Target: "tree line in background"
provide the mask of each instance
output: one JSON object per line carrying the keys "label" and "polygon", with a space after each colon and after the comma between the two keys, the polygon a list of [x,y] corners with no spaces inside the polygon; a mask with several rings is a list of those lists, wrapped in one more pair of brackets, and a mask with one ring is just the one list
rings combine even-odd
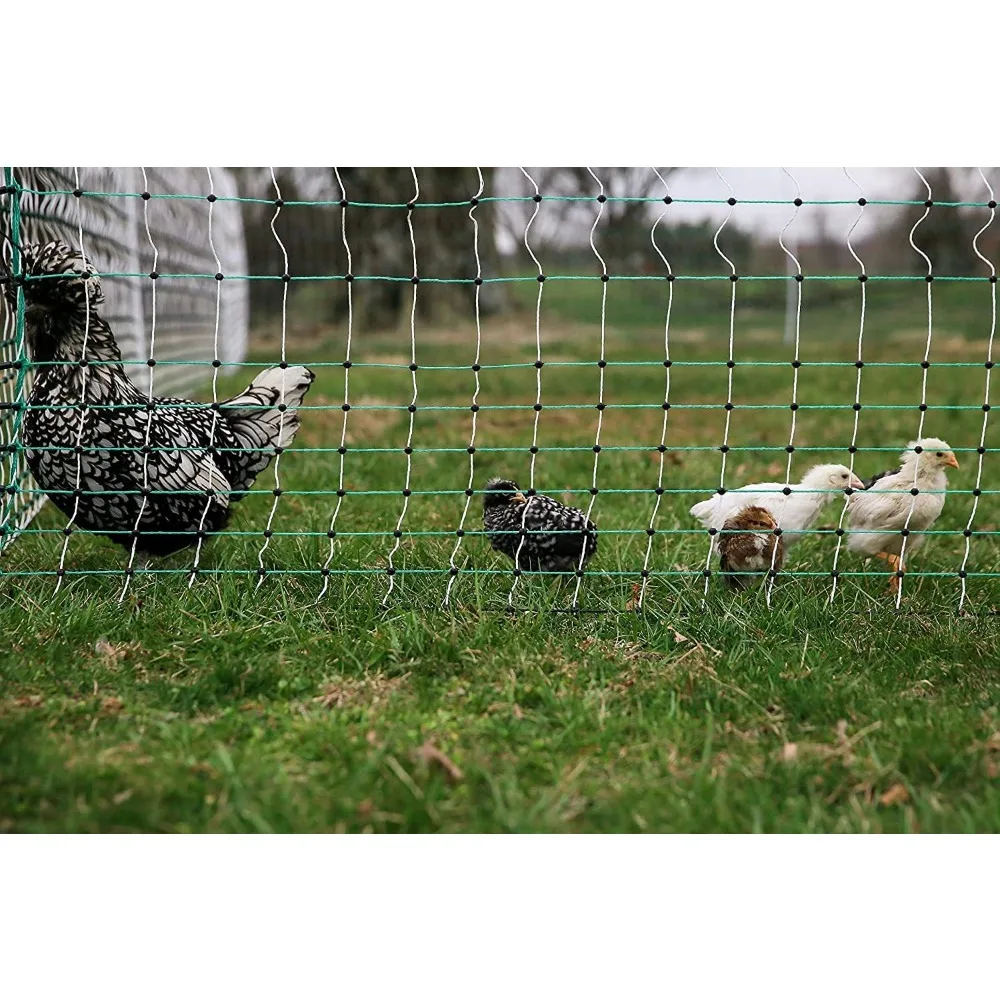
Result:
{"label": "tree line in background", "polygon": [[[411,275],[451,279],[487,278],[538,271],[523,243],[527,226],[531,248],[550,272],[600,273],[600,266],[590,242],[596,195],[656,199],[650,202],[609,200],[604,205],[595,245],[610,274],[663,274],[663,253],[675,273],[706,274],[726,269],[713,243],[718,222],[673,222],[668,211],[656,232],[659,254],[650,239],[651,224],[660,214],[674,168],[530,168],[527,175],[518,169],[420,168],[417,191],[411,170],[404,168],[285,168],[274,171],[236,168],[242,196],[269,201],[280,196],[284,205],[246,204],[245,213],[250,274],[282,274],[285,251],[294,276],[376,275],[400,280],[353,282],[350,295],[354,321],[358,329],[386,329],[408,321],[412,304]],[[984,208],[959,208],[940,204],[965,200],[958,192],[969,187],[970,172],[955,167],[925,170],[935,203],[913,237],[939,275],[989,275],[989,267],[974,254],[973,239],[989,218]],[[895,208],[878,228],[853,243],[869,274],[925,274],[927,264],[909,243],[911,229],[926,211],[922,204]],[[822,210],[817,210],[814,234],[794,247],[805,274],[854,274],[859,270],[842,233],[832,233]],[[774,238],[765,239],[729,221],[719,244],[740,273],[785,274],[788,260]],[[476,286],[467,282],[421,285],[416,314],[423,321],[470,315]],[[323,293],[309,292],[331,322],[343,320],[349,305],[345,281],[329,282]],[[479,293],[483,315],[503,310],[511,303],[503,284],[484,284]],[[273,282],[252,282],[254,313],[274,311],[281,299]],[[979,236],[978,245],[986,259],[1000,260],[1000,221]],[[917,177],[900,199],[922,201],[928,195]],[[320,283],[292,284],[295,296]],[[407,213],[406,204],[415,198],[424,206]],[[319,200],[329,204],[299,205],[288,203]],[[346,214],[338,204],[342,197],[350,201]],[[502,199],[531,199],[538,189],[544,201]]]}

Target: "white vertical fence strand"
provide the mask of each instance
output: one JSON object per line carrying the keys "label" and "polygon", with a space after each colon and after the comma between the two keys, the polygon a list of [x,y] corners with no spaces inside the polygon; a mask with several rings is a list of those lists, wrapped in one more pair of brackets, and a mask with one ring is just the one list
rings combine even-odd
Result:
{"label": "white vertical fence strand", "polygon": [[[863,344],[865,331],[866,309],[866,280],[859,280],[861,293],[859,334],[857,343],[855,400],[853,412],[854,416],[851,442],[849,448],[849,469],[853,474],[856,458],[861,400],[863,361]],[[831,591],[827,604],[832,603],[836,595],[839,577],[838,562],[844,539],[844,523],[850,500],[850,495],[846,495],[841,509],[837,527],[836,543],[831,574],[832,580]],[[865,263],[855,251],[851,238],[865,213],[865,200],[863,190],[846,169],[842,168],[845,175],[858,190],[860,211],[848,231],[846,239],[847,248],[860,269],[859,278],[867,278]]]}
{"label": "white vertical fence strand", "polygon": [[[148,464],[153,412],[147,409],[142,466],[142,487],[144,491],[149,489]],[[149,227],[149,199],[143,199],[143,222],[146,238],[152,252],[151,272],[157,272],[159,253]],[[156,317],[157,300],[156,295],[156,281],[151,281],[152,289],[152,298],[148,347],[148,359],[155,359]],[[137,548],[138,537],[136,533],[133,537],[123,584],[119,597],[119,603],[123,601],[126,595],[133,575]],[[138,533],[148,502],[147,494],[143,493],[140,504],[140,508],[133,526],[134,532]],[[148,398],[151,402],[154,395],[154,367],[149,367]],[[140,166],[142,181],[142,192],[148,191],[148,180],[145,168]],[[136,252],[137,265],[135,271],[139,272],[138,259],[138,252]]]}
{"label": "white vertical fence strand", "polygon": [[[81,444],[88,409],[87,400],[87,391],[90,366],[82,366],[80,373],[80,393],[79,412],[76,435],[76,464],[75,491],[73,511],[66,524],[58,563],[55,593],[60,591],[65,573],[65,563],[69,542],[79,510],[80,498],[79,494],[82,484],[82,459]],[[76,198],[78,250],[86,263],[87,260],[84,243],[82,198]],[[85,359],[91,325],[89,295],[85,295],[85,326],[80,358],[81,362]],[[74,168],[75,189],[81,189],[79,168]]]}
{"label": "white vertical fence strand", "polygon": [[[210,427],[208,453],[214,449],[216,431],[220,417],[218,406],[218,385],[219,367],[216,363],[219,359],[219,342],[221,311],[221,281],[216,281],[216,302],[213,347],[212,392],[212,423]],[[200,518],[195,553],[189,579],[189,590],[196,578],[204,543],[204,525],[213,500],[213,491],[206,489],[206,502]],[[222,265],[215,246],[213,227],[215,201],[211,199],[208,203],[208,238],[217,273],[221,273]],[[211,168],[206,167],[210,194],[214,195],[214,182]]]}
{"label": "white vertical fence strand", "polygon": [[[727,395],[723,442],[721,449],[721,459],[719,492],[724,492],[728,447],[728,440],[731,422],[734,360],[735,307],[736,297],[736,269],[734,264],[719,247],[718,238],[730,220],[735,202],[734,190],[718,169],[714,168],[716,173],[730,191],[730,210],[713,236],[713,244],[716,251],[731,269],[731,297],[727,364]],[[704,572],[704,596],[707,597],[709,587],[714,538],[710,537]]]}
{"label": "white vertical fence strand", "polygon": [[[250,269],[243,223],[242,204],[238,201],[223,200],[238,197],[239,191],[235,176],[227,169],[214,168],[213,175],[216,191],[219,195],[214,222],[216,243],[226,262],[227,274],[246,275]],[[247,355],[249,336],[250,282],[246,280],[227,280],[222,283],[221,333],[219,347],[219,359],[224,363],[223,372],[233,373],[239,370],[231,363],[244,361]]]}
{"label": "white vertical fence strand", "polygon": [[403,493],[403,504],[394,531],[394,543],[388,555],[387,573],[390,580],[382,602],[385,606],[394,589],[396,568],[393,561],[402,541],[402,527],[409,505],[412,468],[412,444],[418,395],[416,351],[416,316],[418,285],[418,276],[417,253],[412,218],[414,207],[419,198],[419,184],[416,168],[410,167],[414,185],[414,194],[407,207],[407,225],[411,245],[413,272],[412,277],[412,300],[410,318],[410,367],[412,383],[412,397],[409,406],[409,420],[406,444],[404,450],[406,461],[405,483]]}
{"label": "white vertical fence strand", "polygon": [[[959,573],[961,590],[958,611],[962,612],[967,596],[967,569],[970,553],[972,526],[978,509],[985,453],[985,447],[989,417],[991,411],[990,394],[993,359],[993,347],[996,333],[997,317],[996,280],[997,274],[995,265],[981,253],[978,243],[979,239],[993,223],[996,215],[996,208],[990,207],[988,220],[973,238],[973,249],[979,259],[990,268],[991,312],[991,323],[985,363],[986,372],[983,411],[983,419],[977,456],[978,460],[972,506],[964,533],[965,548]],[[977,170],[989,193],[989,202],[995,205],[995,193],[981,168]]]}
{"label": "white vertical fence strand", "polygon": [[479,371],[480,367],[482,339],[480,304],[480,294],[482,278],[482,269],[479,248],[479,224],[475,214],[479,201],[484,191],[484,181],[481,169],[477,167],[478,187],[473,199],[469,214],[473,227],[473,245],[476,264],[475,307],[476,346],[473,365],[474,387],[471,404],[471,425],[468,449],[469,459],[469,476],[464,507],[459,522],[456,541],[450,556],[449,565],[449,576],[443,601],[443,606],[448,608],[453,587],[459,573],[459,569],[456,559],[464,538],[465,526],[474,494],[475,468],[475,445],[477,429],[478,403],[481,388]]}
{"label": "white vertical fence strand", "polygon": [[[920,412],[916,437],[918,441],[923,435],[926,413],[926,397],[930,355],[933,333],[932,285],[933,269],[931,259],[914,243],[914,233],[930,214],[933,195],[931,187],[919,169],[912,168],[926,188],[928,203],[923,214],[912,227],[908,237],[910,246],[922,257],[927,266],[927,279],[926,283],[928,327],[922,370]],[[909,526],[915,506],[917,497],[912,495],[903,530],[903,536],[899,559],[899,567],[905,573],[905,555],[907,546]],[[905,577],[900,577],[895,600],[897,611],[901,605]],[[915,489],[922,455],[918,453],[914,467],[914,485]]]}
{"label": "white vertical fence strand", "polygon": [[[799,184],[787,169],[780,168],[795,186],[796,195],[793,213],[779,233],[778,242],[788,261],[794,267],[796,299],[794,322],[793,355],[793,374],[790,411],[791,415],[788,444],[786,448],[787,457],[785,483],[790,487],[798,404],[797,396],[799,376],[802,294],[802,274],[801,263],[793,251],[789,249],[784,240],[785,234],[795,222],[800,211],[801,199],[801,190]],[[776,572],[775,566],[779,548],[776,543],[772,549],[772,559],[764,590],[766,605],[770,607]],[[782,520],[785,514],[786,504],[777,520],[777,530],[783,530]]]}
{"label": "white vertical fence strand", "polygon": [[521,535],[514,559],[513,581],[508,594],[507,604],[509,608],[513,607],[513,598],[520,578],[519,557],[525,541],[525,521],[533,497],[536,461],[538,450],[537,444],[542,392],[541,365],[542,357],[540,319],[544,282],[544,273],[542,267],[529,242],[529,231],[538,214],[542,198],[538,185],[524,168],[520,167],[521,172],[534,189],[534,209],[525,226],[523,237],[524,246],[538,270],[538,291],[535,314],[536,372],[536,401],[534,405],[534,415],[529,473],[529,490],[522,515]]}
{"label": "white vertical fence strand", "polygon": [[667,284],[668,292],[664,330],[665,385],[659,457],[656,496],[647,529],[647,540],[641,576],[641,584],[636,607],[638,611],[642,609],[649,583],[649,570],[656,527],[656,520],[663,496],[663,481],[665,468],[666,438],[668,428],[671,366],[670,361],[670,345],[669,334],[674,282],[672,278],[672,268],[669,261],[656,241],[656,229],[669,210],[670,198],[670,190],[662,176],[656,168],[651,168],[666,191],[664,207],[653,224],[650,233],[651,244],[663,262],[668,278]]}
{"label": "white vertical fence strand", "polygon": [[[270,174],[276,197],[275,211],[271,219],[270,226],[271,232],[281,251],[283,260],[280,355],[280,364],[283,371],[287,368],[287,306],[289,283],[284,277],[289,275],[289,260],[287,250],[276,230],[276,221],[282,209],[282,194],[273,167],[270,167]],[[272,502],[263,533],[264,539],[258,553],[258,566],[257,581],[255,589],[259,589],[265,578],[264,554],[270,544],[272,533],[272,526],[281,494],[280,464],[283,456],[280,448],[276,447],[273,467],[275,483]],[[280,441],[287,416],[285,410],[279,410],[279,425],[276,440]],[[279,398],[279,407],[285,406],[286,381],[282,377]]]}
{"label": "white vertical fence strand", "polygon": [[[590,498],[585,512],[587,519],[591,517],[598,493],[598,477],[604,409],[604,395],[606,352],[606,307],[609,276],[606,263],[595,245],[594,235],[602,218],[606,199],[604,185],[591,168],[587,167],[587,171],[599,186],[598,210],[590,230],[589,239],[590,247],[601,267],[601,301],[598,411],[595,434],[594,452]],[[586,555],[587,538],[585,534],[581,546],[581,551],[576,573],[576,581],[571,606],[575,610],[579,610],[579,596],[583,579],[583,567]]]}
{"label": "white vertical fence strand", "polygon": [[[339,461],[337,499],[328,530],[329,550],[327,558],[321,569],[323,580],[322,588],[317,600],[322,600],[328,591],[330,575],[329,570],[335,553],[336,537],[336,525],[345,495],[344,478],[348,421],[350,409],[350,380],[353,325],[353,281],[349,279],[346,283],[347,311],[347,329],[344,368],[344,397],[342,407],[342,426],[338,453]],[[347,204],[341,206],[341,237],[346,256],[346,274],[353,276],[353,261],[346,228]],[[347,195],[338,168],[334,167],[334,172],[341,194],[341,201],[346,203]]]}

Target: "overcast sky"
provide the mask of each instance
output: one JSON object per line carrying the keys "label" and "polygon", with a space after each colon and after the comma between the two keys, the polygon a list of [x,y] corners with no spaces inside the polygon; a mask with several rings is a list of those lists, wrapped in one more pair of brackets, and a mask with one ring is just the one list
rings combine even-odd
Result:
{"label": "overcast sky", "polygon": [[[778,232],[793,216],[794,206],[740,204],[746,199],[781,199],[790,201],[798,196],[804,200],[842,200],[856,202],[858,198],[908,198],[919,179],[911,169],[875,168],[826,168],[721,168],[684,169],[670,177],[671,194],[676,198],[723,199],[733,196],[739,202],[732,212],[732,222],[759,232]],[[675,218],[689,220],[711,218],[721,221],[731,209],[728,205],[692,205],[680,203],[670,210]],[[826,213],[831,231],[846,230],[859,215],[858,205],[828,206],[821,210]],[[795,230],[805,235],[814,233],[818,214],[816,206],[803,206],[796,217]],[[864,219],[856,232],[862,234]]]}
{"label": "overcast sky", "polygon": [[[798,195],[804,200],[844,200],[851,204],[840,206],[802,205],[786,234],[786,244],[812,239],[822,223],[831,239],[846,240],[850,228],[857,222],[852,237],[862,239],[881,223],[888,221],[895,215],[893,208],[870,205],[861,213],[856,199],[908,199],[922,193],[920,179],[913,167],[891,168],[710,167],[681,169],[669,175],[670,194],[677,199],[726,199],[732,195],[739,202],[732,210],[731,222],[774,241],[795,211],[790,202]],[[306,197],[329,198],[341,196],[328,169],[299,168],[294,170],[301,191]],[[730,205],[673,203],[664,223],[710,219],[720,224],[730,210]],[[528,193],[519,168],[503,168],[498,171],[484,171],[490,194]],[[952,175],[961,196],[969,200],[988,200],[988,191],[974,170],[957,170]],[[517,239],[498,230],[498,243],[503,251],[511,252],[520,244],[519,221]],[[746,204],[746,200],[777,199],[787,203],[778,205]],[[584,238],[590,223],[586,210],[579,221]],[[996,185],[1000,181],[994,168],[983,168]],[[269,175],[262,171],[264,189],[270,190]],[[651,167],[635,167],[636,171],[651,172]]]}
{"label": "overcast sky", "polygon": [[[794,199],[797,195],[805,201],[817,200],[898,199],[913,198],[922,185],[914,168],[845,168],[740,168],[685,169],[670,178],[671,194],[676,198],[736,198],[739,203],[733,209],[732,222],[764,234],[777,234],[793,215],[794,206],[739,204],[744,199]],[[806,239],[814,235],[820,214],[825,214],[830,235],[843,238],[860,213],[857,204],[842,206],[802,206],[788,235],[795,233]],[[679,204],[671,207],[673,218],[689,220],[711,218],[721,222],[729,210],[728,204],[714,206]],[[976,175],[967,178],[963,174],[956,174],[956,184],[965,198],[987,201],[987,188]],[[859,237],[866,235],[886,211],[874,205],[865,212],[853,235]]]}
{"label": "overcast sky", "polygon": [[[777,239],[786,223],[785,241],[788,246],[813,239],[822,226],[829,239],[846,242],[849,232],[854,240],[861,240],[879,226],[893,221],[899,213],[895,207],[868,204],[862,212],[857,200],[906,200],[926,197],[922,183],[914,168],[779,168],[712,167],[706,168],[682,168],[668,175],[669,193],[676,199],[697,199],[703,203],[693,204],[680,200],[673,202],[664,216],[664,224],[709,220],[719,224],[730,214],[731,224],[756,232],[762,240]],[[957,191],[964,200],[988,200],[989,190],[974,170],[956,170],[952,176]],[[585,240],[591,217],[584,207],[571,224]],[[509,233],[498,231],[498,243],[503,251],[512,252],[520,242]],[[843,205],[802,205],[798,210],[790,203],[798,196],[805,202],[819,200],[848,202]],[[504,169],[501,184],[518,182],[518,171]],[[747,203],[756,200],[779,200],[784,204],[768,205]],[[985,168],[987,176],[998,182],[995,168]],[[738,200],[733,208],[724,202],[731,196]],[[651,171],[647,166],[635,170]],[[925,175],[930,168],[921,168]]]}

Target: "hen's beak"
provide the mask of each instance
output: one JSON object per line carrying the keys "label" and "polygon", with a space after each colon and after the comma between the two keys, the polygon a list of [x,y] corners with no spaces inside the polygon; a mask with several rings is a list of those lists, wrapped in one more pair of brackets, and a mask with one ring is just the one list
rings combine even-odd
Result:
{"label": "hen's beak", "polygon": [[851,489],[857,489],[864,490],[865,486],[863,481],[858,478],[857,476],[852,474],[850,484]]}
{"label": "hen's beak", "polygon": [[958,461],[953,453],[949,453],[944,460],[944,465],[952,467],[959,470],[960,467]]}
{"label": "hen's beak", "polygon": [[512,495],[511,501],[515,503],[526,504],[527,500],[521,492],[518,492]]}

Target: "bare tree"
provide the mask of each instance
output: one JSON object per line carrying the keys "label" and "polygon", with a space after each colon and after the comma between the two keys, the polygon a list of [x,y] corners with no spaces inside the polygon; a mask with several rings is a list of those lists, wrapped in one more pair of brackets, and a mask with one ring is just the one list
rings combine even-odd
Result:
{"label": "bare tree", "polygon": [[[413,297],[412,276],[445,280],[421,285],[417,299],[417,315],[424,319],[443,319],[454,313],[468,316],[473,308],[477,270],[486,278],[497,274],[492,215],[487,204],[476,207],[479,223],[477,268],[475,230],[470,214],[480,183],[475,168],[421,168],[414,175],[409,168],[282,169],[275,174],[284,204],[274,220],[276,189],[268,171],[241,170],[246,195],[269,202],[250,206],[252,221],[247,227],[251,266],[255,274],[280,274],[284,272],[283,254],[275,232],[288,253],[290,274],[294,277],[352,276],[352,311],[358,328],[389,329],[408,319]],[[322,297],[332,319],[342,319],[347,309],[347,281],[329,281]],[[494,288],[482,288],[479,307],[486,312],[499,306]],[[272,309],[277,299],[273,288],[258,288],[257,306]],[[350,264],[344,242],[345,234],[350,251]]]}
{"label": "bare tree", "polygon": [[523,245],[525,230],[534,215],[529,235],[531,246],[541,251],[565,251],[586,246],[597,212],[599,194],[603,192],[606,198],[595,243],[606,260],[621,268],[637,266],[636,255],[648,249],[648,235],[656,202],[668,194],[665,182],[679,167],[658,168],[659,175],[651,168],[604,167],[587,169],[583,167],[503,168],[497,171],[496,186],[507,196],[528,199],[538,191],[543,200],[536,215],[535,204],[528,200],[503,203],[498,219],[498,237],[504,250],[509,253]]}
{"label": "bare tree", "polygon": [[[620,168],[555,167],[483,170],[483,199],[473,213],[478,225],[478,266],[471,213],[481,178],[474,168],[418,168],[419,193],[409,168],[280,168],[272,179],[269,169],[239,170],[242,194],[260,201],[246,205],[248,246],[252,274],[280,276],[284,271],[283,243],[292,277],[346,276],[348,263],[341,232],[344,221],[351,254],[353,316],[360,328],[385,329],[407,322],[413,298],[414,246],[417,276],[447,281],[421,284],[417,298],[418,317],[437,320],[470,315],[474,303],[477,268],[484,278],[500,276],[500,249],[518,254],[522,265],[532,266],[523,245],[525,229],[534,215],[529,237],[533,248],[547,255],[584,253],[591,268],[599,267],[589,248],[589,234],[600,211],[595,243],[611,273],[635,273],[654,264],[648,232],[667,192],[665,181],[679,168]],[[348,300],[345,281],[313,285],[309,300],[333,319],[343,318]],[[281,302],[281,286],[275,282],[252,282],[253,302],[256,311],[274,311]],[[504,286],[487,282],[480,290],[479,303],[484,313],[505,307]],[[291,294],[301,297],[305,283],[294,282]],[[275,217],[279,189],[283,205]],[[544,201],[535,203],[536,185]]]}

